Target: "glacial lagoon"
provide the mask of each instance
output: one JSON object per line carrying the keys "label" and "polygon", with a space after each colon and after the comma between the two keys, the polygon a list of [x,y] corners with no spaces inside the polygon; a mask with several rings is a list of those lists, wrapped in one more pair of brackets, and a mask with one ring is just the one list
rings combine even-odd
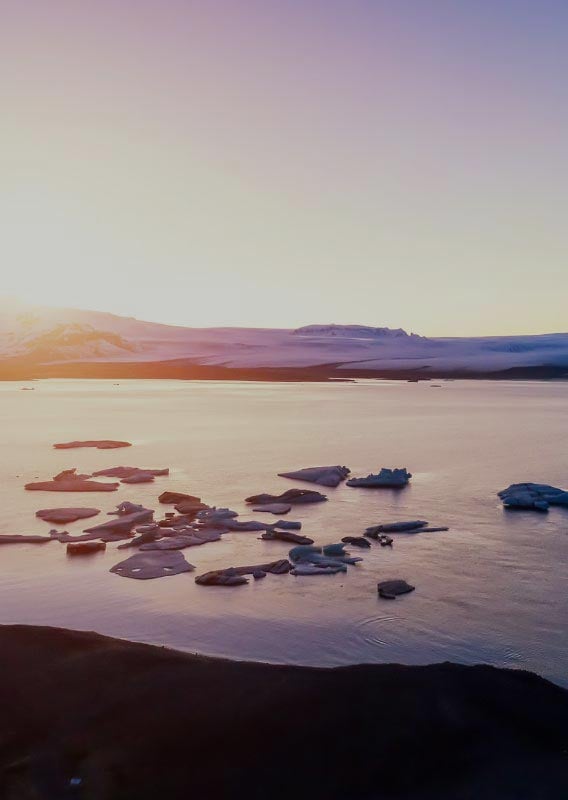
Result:
{"label": "glacial lagoon", "polygon": [[[292,487],[319,488],[277,477],[278,472],[323,464],[346,464],[357,477],[384,467],[407,467],[414,476],[405,490],[347,488],[345,484],[324,491],[329,502],[293,508],[286,519],[302,521],[302,532],[322,544],[361,534],[371,524],[418,518],[451,529],[446,532],[395,535],[393,548],[350,549],[364,560],[344,574],[313,577],[278,575],[233,588],[196,586],[194,576],[209,570],[286,558],[289,544],[259,541],[259,532],[226,533],[220,541],[183,551],[197,571],[151,581],[124,580],[108,570],[128,554],[109,543],[104,553],[69,559],[63,544],[1,546],[0,622],[63,626],[236,659],[332,666],[363,662],[429,663],[449,660],[528,669],[568,686],[568,509],[552,508],[549,513],[504,511],[496,493],[514,482],[535,481],[568,488],[568,382],[435,381],[442,384],[379,381],[298,383],[55,380],[0,384],[0,418],[3,453],[0,534],[47,534],[52,525],[34,517],[39,508],[86,505],[102,509],[95,523],[126,499],[156,509],[158,517],[172,508],[158,505],[157,496],[164,490],[190,492],[210,504],[236,509],[241,520],[255,518],[243,498],[263,491],[278,494]],[[120,465],[170,469],[170,477],[157,477],[153,484],[121,485],[118,491],[91,495],[26,492],[23,485],[73,467],[85,473]],[[134,446],[116,451],[53,449],[53,442],[91,438],[126,439]],[[417,590],[392,602],[377,598],[377,582],[393,578],[407,579]],[[80,533],[93,519],[64,526],[72,533]]]}

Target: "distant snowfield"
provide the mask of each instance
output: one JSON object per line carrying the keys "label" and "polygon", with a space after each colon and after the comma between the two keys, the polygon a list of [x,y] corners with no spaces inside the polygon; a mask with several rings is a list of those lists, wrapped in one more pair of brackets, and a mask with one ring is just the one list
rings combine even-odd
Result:
{"label": "distant snowfield", "polygon": [[37,364],[51,364],[61,362],[159,362],[183,360],[196,364],[234,368],[305,368],[328,365],[340,370],[398,370],[495,372],[511,368],[547,366],[568,368],[568,333],[522,336],[466,338],[429,338],[407,333],[403,330],[354,325],[312,325],[297,329],[219,328],[198,329],[163,325],[99,312],[0,304],[0,362],[15,359]]}

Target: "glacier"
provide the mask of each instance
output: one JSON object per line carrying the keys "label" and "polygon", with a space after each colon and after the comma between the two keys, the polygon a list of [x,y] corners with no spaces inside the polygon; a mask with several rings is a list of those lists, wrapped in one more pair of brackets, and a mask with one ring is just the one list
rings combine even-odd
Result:
{"label": "glacier", "polygon": [[246,370],[269,369],[307,370],[317,368],[331,375],[387,373],[421,374],[425,377],[458,373],[463,377],[509,370],[546,367],[556,370],[559,377],[568,377],[568,333],[510,336],[431,338],[397,329],[361,325],[315,324],[293,329],[248,328],[224,327],[198,328],[167,325],[97,311],[27,306],[20,304],[0,303],[0,369],[8,365],[107,364],[135,364],[166,363]]}

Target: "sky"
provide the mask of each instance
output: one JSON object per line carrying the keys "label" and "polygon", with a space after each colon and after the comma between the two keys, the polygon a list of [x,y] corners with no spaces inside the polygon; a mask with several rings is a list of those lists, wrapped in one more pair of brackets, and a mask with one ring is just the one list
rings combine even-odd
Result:
{"label": "sky", "polygon": [[331,322],[400,327],[430,336],[535,333],[568,330],[568,1],[559,0],[95,0],[0,0],[0,294],[29,302],[102,310],[171,324],[282,327]]}

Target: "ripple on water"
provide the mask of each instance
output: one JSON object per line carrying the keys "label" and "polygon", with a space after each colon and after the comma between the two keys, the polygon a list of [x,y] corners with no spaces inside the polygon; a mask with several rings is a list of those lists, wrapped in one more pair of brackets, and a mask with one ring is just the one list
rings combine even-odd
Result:
{"label": "ripple on water", "polygon": [[[374,645],[382,647],[388,647],[392,642],[392,638],[382,638],[384,632],[384,623],[400,622],[400,619],[393,616],[379,615],[375,616],[369,617],[357,622],[356,627],[358,632],[366,644]],[[393,634],[393,628],[387,629],[389,633]]]}

